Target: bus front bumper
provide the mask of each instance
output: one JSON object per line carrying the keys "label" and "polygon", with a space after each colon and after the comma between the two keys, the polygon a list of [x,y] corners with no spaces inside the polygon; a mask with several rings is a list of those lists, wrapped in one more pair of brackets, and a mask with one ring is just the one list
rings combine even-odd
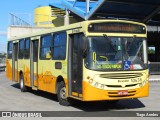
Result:
{"label": "bus front bumper", "polygon": [[92,86],[88,83],[84,81],[83,84],[83,101],[96,101],[111,100],[116,100],[127,99],[136,98],[147,97],[149,94],[149,83],[147,83],[142,87],[135,89],[129,89],[127,90],[128,94],[126,95],[119,95],[118,92],[122,90],[104,90],[96,88]]}

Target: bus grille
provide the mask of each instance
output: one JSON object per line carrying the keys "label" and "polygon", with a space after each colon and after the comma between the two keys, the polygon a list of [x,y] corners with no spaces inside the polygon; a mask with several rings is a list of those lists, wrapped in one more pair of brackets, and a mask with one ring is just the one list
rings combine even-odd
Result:
{"label": "bus grille", "polygon": [[127,79],[134,78],[141,77],[144,75],[141,73],[116,73],[112,74],[101,74],[100,76],[101,78],[114,79]]}
{"label": "bus grille", "polygon": [[[118,88],[122,88],[122,86],[120,85],[105,85],[108,87],[113,87],[116,88],[114,87]],[[126,87],[132,87],[138,85],[136,84],[130,84],[128,85],[124,86]]]}

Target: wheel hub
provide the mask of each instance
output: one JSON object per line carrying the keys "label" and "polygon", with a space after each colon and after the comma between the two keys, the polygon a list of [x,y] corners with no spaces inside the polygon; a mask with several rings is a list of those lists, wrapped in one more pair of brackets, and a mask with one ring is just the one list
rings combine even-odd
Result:
{"label": "wheel hub", "polygon": [[20,87],[23,88],[23,81],[24,80],[20,79]]}
{"label": "wheel hub", "polygon": [[63,99],[67,99],[66,94],[66,88],[64,86],[60,91],[60,97]]}

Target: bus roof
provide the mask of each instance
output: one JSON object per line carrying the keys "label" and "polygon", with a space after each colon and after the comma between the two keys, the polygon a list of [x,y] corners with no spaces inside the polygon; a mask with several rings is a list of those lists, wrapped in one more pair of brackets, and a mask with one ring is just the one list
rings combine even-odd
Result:
{"label": "bus roof", "polygon": [[106,22],[121,22],[132,23],[142,25],[146,27],[146,25],[142,23],[132,21],[122,20],[115,20],[108,19],[104,20],[95,20],[85,21],[77,23],[67,25],[53,28],[45,30],[43,30],[40,32],[36,32],[24,35],[9,39],[7,40],[10,41],[19,40],[25,38],[34,37],[47,34],[55,32],[64,31],[65,31],[78,28],[83,28],[83,24],[85,27],[88,27],[84,25],[91,23]]}

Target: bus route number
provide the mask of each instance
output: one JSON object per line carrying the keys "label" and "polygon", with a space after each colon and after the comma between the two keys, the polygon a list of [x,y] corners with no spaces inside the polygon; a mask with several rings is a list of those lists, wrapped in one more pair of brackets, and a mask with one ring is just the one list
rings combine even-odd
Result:
{"label": "bus route number", "polygon": [[132,81],[130,82],[134,83],[138,82],[142,82],[142,78],[135,78],[130,80]]}

